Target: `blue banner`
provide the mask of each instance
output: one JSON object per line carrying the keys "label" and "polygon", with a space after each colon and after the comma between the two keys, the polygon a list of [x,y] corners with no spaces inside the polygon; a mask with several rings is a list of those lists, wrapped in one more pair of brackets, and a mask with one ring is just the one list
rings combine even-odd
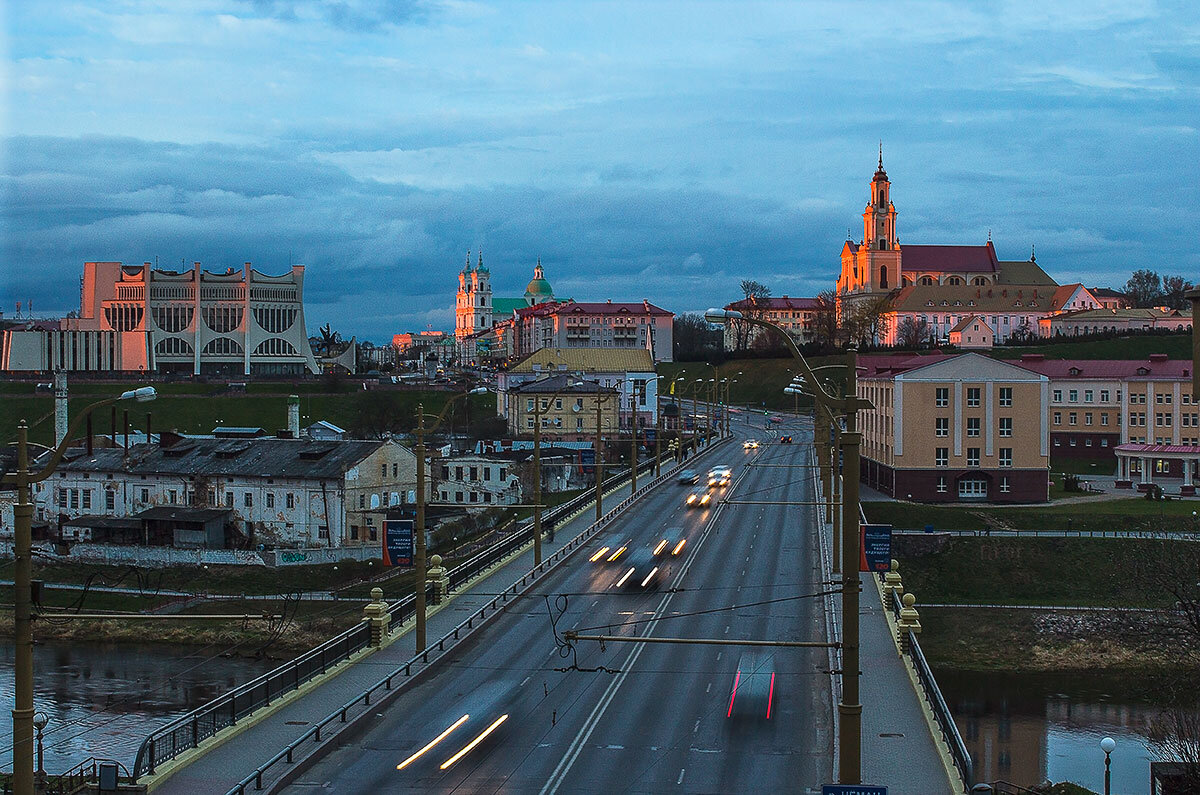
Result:
{"label": "blue banner", "polygon": [[414,545],[414,522],[410,520],[385,520],[383,538],[383,566],[388,567],[409,567],[413,565]]}
{"label": "blue banner", "polygon": [[892,533],[892,525],[879,525],[865,524],[860,526],[861,543],[860,572],[885,572],[890,570]]}

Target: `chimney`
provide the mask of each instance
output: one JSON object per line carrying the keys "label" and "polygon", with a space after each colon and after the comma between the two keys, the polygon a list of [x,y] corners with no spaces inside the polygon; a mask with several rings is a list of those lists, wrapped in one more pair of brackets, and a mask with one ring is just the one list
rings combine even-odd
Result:
{"label": "chimney", "polygon": [[292,438],[299,438],[299,397],[296,395],[290,395],[288,399],[288,430]]}
{"label": "chimney", "polygon": [[56,447],[65,438],[68,428],[68,390],[65,372],[61,369],[56,371],[54,375],[55,421],[55,439]]}
{"label": "chimney", "polygon": [[1149,356],[1149,361],[1154,363],[1158,363],[1168,361],[1168,354],[1164,353],[1151,353]]}

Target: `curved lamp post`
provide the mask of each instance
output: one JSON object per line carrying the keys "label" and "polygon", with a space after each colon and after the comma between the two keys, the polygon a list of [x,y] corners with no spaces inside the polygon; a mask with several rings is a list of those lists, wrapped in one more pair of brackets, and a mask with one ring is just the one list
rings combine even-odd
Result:
{"label": "curved lamp post", "polygon": [[851,344],[846,350],[845,382],[841,395],[835,395],[826,390],[788,332],[782,327],[770,321],[744,315],[740,312],[713,308],[704,313],[709,323],[724,324],[732,320],[738,320],[776,332],[792,354],[798,365],[800,382],[807,393],[832,417],[839,413],[844,419],[844,428],[840,435],[843,473],[842,506],[842,578],[841,601],[843,626],[842,651],[842,698],[838,705],[839,719],[839,784],[861,784],[861,706],[859,690],[860,662],[859,637],[859,609],[861,580],[858,574],[861,542],[859,531],[859,482],[861,435],[857,428],[858,409],[871,407],[870,402],[857,397],[857,347]]}
{"label": "curved lamp post", "polygon": [[34,729],[32,635],[32,527],[33,505],[30,498],[30,485],[47,479],[53,474],[65,454],[71,439],[85,421],[89,421],[94,411],[127,400],[142,402],[152,401],[158,396],[154,387],[143,387],[124,392],[118,396],[93,403],[84,408],[70,425],[64,437],[51,452],[48,461],[37,471],[30,471],[28,425],[22,418],[17,427],[17,470],[3,475],[3,484],[15,486],[17,499],[14,505],[14,535],[15,701],[12,717],[13,791],[19,795],[33,795],[35,782],[34,763]]}
{"label": "curved lamp post", "polygon": [[417,405],[417,426],[414,432],[416,443],[414,450],[416,457],[416,512],[414,534],[414,562],[416,570],[415,597],[415,610],[416,616],[415,637],[416,653],[420,654],[426,647],[426,630],[427,608],[426,590],[427,568],[425,534],[425,514],[426,502],[425,491],[426,435],[436,430],[444,419],[449,409],[456,401],[469,395],[482,394],[488,391],[486,387],[480,387],[457,394],[447,400],[431,426],[425,427],[426,414],[423,410],[423,404]]}
{"label": "curved lamp post", "polygon": [[1105,737],[1100,742],[1100,747],[1103,751],[1105,755],[1104,790],[1104,795],[1111,795],[1111,753],[1115,750],[1116,744],[1115,740],[1110,737]]}

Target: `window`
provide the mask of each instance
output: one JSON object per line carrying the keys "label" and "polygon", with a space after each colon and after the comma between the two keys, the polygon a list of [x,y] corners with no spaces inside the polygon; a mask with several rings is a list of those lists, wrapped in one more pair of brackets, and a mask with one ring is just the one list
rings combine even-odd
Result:
{"label": "window", "polygon": [[527,401],[527,406],[526,411],[530,412],[534,411],[534,400],[530,397]]}
{"label": "window", "polygon": [[234,503],[234,496],[232,491],[227,491],[225,495],[225,505],[228,507],[232,507]]}
{"label": "window", "polygon": [[168,491],[168,499],[169,503],[173,504],[177,504],[177,491],[173,489]]}
{"label": "window", "polygon": [[1057,426],[1062,424],[1062,416],[1061,412],[1055,411],[1057,412],[1053,412],[1053,424]]}
{"label": "window", "polygon": [[459,503],[463,503],[463,491],[455,491],[455,502]]}
{"label": "window", "polygon": [[115,493],[112,489],[105,490],[105,511],[111,512],[115,510]]}
{"label": "window", "polygon": [[1172,414],[1169,412],[1164,412],[1162,413],[1156,413],[1156,426],[1161,427],[1172,427]]}
{"label": "window", "polygon": [[366,505],[366,496],[364,492],[363,494],[359,494],[358,505],[359,509],[365,509]]}
{"label": "window", "polygon": [[938,437],[948,437],[949,433],[949,417],[939,417],[935,419],[935,435]]}
{"label": "window", "polygon": [[482,468],[483,476],[483,481],[487,482],[491,480],[491,470],[490,466],[485,466]]}
{"label": "window", "polygon": [[1001,417],[999,420],[999,436],[1006,438],[1012,436],[1013,426],[1013,421],[1011,417]]}
{"label": "window", "polygon": [[369,527],[368,532],[369,540],[374,541],[378,540],[378,533],[377,528],[373,527]]}
{"label": "window", "polygon": [[1062,403],[1063,393],[1061,389],[1054,389],[1052,398],[1054,402]]}
{"label": "window", "polygon": [[1069,412],[1068,417],[1068,424],[1072,426],[1077,425],[1078,417],[1076,412]]}
{"label": "window", "polygon": [[532,429],[535,427],[534,421],[534,417],[528,417],[527,420],[527,428]]}
{"label": "window", "polygon": [[1099,423],[1103,426],[1107,426],[1109,423],[1109,416],[1107,412],[1103,412],[1105,413],[1101,413],[1100,418],[1101,422]]}
{"label": "window", "polygon": [[387,478],[387,464],[382,462],[381,467],[381,478]]}
{"label": "window", "polygon": [[469,469],[469,476],[471,481],[476,481],[479,479],[478,474],[478,467],[472,465]]}
{"label": "window", "polygon": [[1009,479],[1006,475],[1001,478],[999,489],[1001,493],[1009,493],[1011,489]]}
{"label": "window", "polygon": [[80,506],[84,509],[91,509],[91,500],[92,490],[89,488],[81,491],[82,502]]}
{"label": "window", "polygon": [[949,404],[949,388],[943,387],[936,388],[935,405],[938,407],[947,407]]}
{"label": "window", "polygon": [[1078,390],[1074,389],[1070,389],[1068,394],[1069,396],[1069,402],[1073,403],[1078,402]]}
{"label": "window", "polygon": [[392,466],[392,474],[393,479],[398,477],[398,463],[393,463]]}
{"label": "window", "polygon": [[980,448],[972,447],[968,447],[966,455],[966,465],[972,467],[978,467],[980,464]]}
{"label": "window", "polygon": [[351,540],[358,540],[359,536],[359,525],[350,525],[350,536]]}
{"label": "window", "polygon": [[985,499],[987,496],[987,481],[980,479],[966,479],[959,481],[958,496],[962,499]]}
{"label": "window", "polygon": [[1013,398],[1013,389],[1010,387],[1001,387],[999,390],[999,403],[1000,407],[1011,407]]}
{"label": "window", "polygon": [[981,430],[981,419],[977,417],[967,418],[967,437],[979,437]]}
{"label": "window", "polygon": [[1100,390],[1100,402],[1109,402],[1110,398],[1110,391],[1105,389],[1106,390]]}
{"label": "window", "polygon": [[1084,416],[1084,424],[1087,426],[1091,426],[1093,423],[1093,412],[1086,412]]}
{"label": "window", "polygon": [[[253,499],[252,492],[244,492],[244,507],[248,508],[253,506]],[[171,502],[174,502],[173,498]]]}
{"label": "window", "polygon": [[268,492],[265,496],[265,503],[267,509],[273,509],[275,505],[275,496],[273,492]]}
{"label": "window", "polygon": [[944,467],[948,466],[949,453],[948,448],[938,447],[940,448],[936,448],[935,459],[935,465],[939,467]]}
{"label": "window", "polygon": [[295,503],[294,494],[290,492],[287,492],[285,502],[286,508],[290,510],[295,508]]}
{"label": "window", "polygon": [[1013,463],[1013,453],[1012,448],[999,448],[998,458],[1000,467],[1012,467]]}
{"label": "window", "polygon": [[1084,391],[1084,402],[1088,403],[1092,403],[1094,398],[1094,391],[1089,389]]}
{"label": "window", "polygon": [[981,389],[977,387],[967,388],[967,407],[977,407],[980,405],[981,393]]}
{"label": "window", "polygon": [[937,493],[946,493],[948,490],[948,484],[946,476],[938,476],[937,485]]}

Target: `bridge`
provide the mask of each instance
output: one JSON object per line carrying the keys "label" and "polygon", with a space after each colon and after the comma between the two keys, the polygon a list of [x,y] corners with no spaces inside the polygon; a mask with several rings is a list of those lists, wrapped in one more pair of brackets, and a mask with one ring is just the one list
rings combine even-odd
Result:
{"label": "bridge", "polygon": [[[732,466],[732,479],[717,502],[703,509],[684,506],[686,491],[668,470],[630,496],[628,484],[614,484],[605,505],[616,506],[597,523],[586,504],[568,506],[539,568],[527,547],[504,549],[502,564],[478,562],[453,583],[452,596],[429,615],[429,653],[414,658],[408,601],[391,605],[395,625],[378,649],[368,646],[364,628],[270,682],[187,716],[149,738],[134,767],[140,782],[162,793],[450,791],[585,792],[818,792],[835,781],[837,714],[840,617],[834,597],[830,529],[822,522],[810,424],[791,429],[795,442],[744,450],[740,441],[767,433],[741,420],[730,438],[711,445],[683,467]],[[863,782],[887,786],[893,795],[966,792],[971,766],[917,644],[898,644],[896,609],[873,576],[864,574],[860,615]],[[739,644],[765,640],[794,644],[763,648]],[[638,557],[660,546],[657,557],[641,568]],[[707,643],[656,643],[666,638]],[[286,675],[299,687],[283,687]]]}

